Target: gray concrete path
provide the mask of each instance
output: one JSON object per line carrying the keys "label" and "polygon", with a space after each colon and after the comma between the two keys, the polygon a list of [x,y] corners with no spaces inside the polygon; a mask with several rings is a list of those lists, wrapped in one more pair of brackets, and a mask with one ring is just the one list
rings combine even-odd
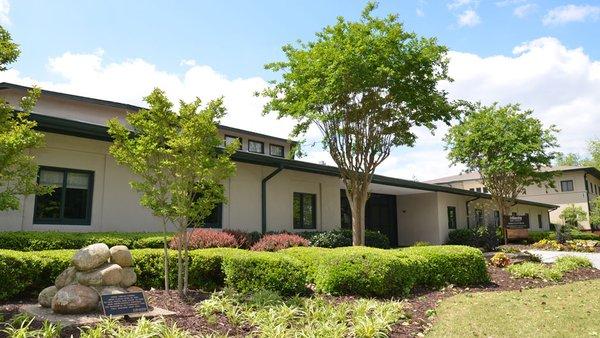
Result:
{"label": "gray concrete path", "polygon": [[600,253],[594,253],[572,252],[558,251],[536,250],[526,250],[530,253],[540,257],[543,263],[551,263],[555,261],[558,257],[565,256],[575,256],[584,257],[588,258],[596,269],[600,269]]}

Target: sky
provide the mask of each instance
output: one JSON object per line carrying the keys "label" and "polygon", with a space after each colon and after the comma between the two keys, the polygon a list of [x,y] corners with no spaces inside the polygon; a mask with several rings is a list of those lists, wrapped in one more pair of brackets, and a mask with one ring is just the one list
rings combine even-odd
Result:
{"label": "sky", "polygon": [[[276,119],[274,114],[263,116],[261,111],[266,99],[253,96],[280,75],[264,70],[264,64],[283,59],[281,48],[284,44],[313,40],[315,33],[341,16],[350,20],[358,18],[367,1],[341,0],[255,1],[136,1],[130,0],[78,1],[0,0],[0,24],[10,32],[22,51],[20,58],[10,69],[0,74],[0,80],[26,85],[38,85],[46,89],[144,106],[143,99],[155,86],[164,89],[172,100],[200,98],[204,101],[223,96],[228,112],[222,124],[286,138],[293,127],[293,121]],[[524,109],[530,109],[547,126],[554,124],[559,128],[560,151],[585,154],[587,140],[600,137],[600,1],[536,0],[381,0],[375,15],[398,14],[406,29],[426,37],[434,37],[449,48],[449,72],[454,81],[439,85],[449,93],[450,99],[463,99],[488,103],[520,103]],[[434,135],[423,129],[414,129],[419,137],[414,147],[397,147],[377,171],[379,174],[421,181],[459,173],[463,168],[449,165],[442,140],[448,126],[440,125]],[[334,164],[319,144],[320,134],[314,127],[307,135],[306,161]]]}

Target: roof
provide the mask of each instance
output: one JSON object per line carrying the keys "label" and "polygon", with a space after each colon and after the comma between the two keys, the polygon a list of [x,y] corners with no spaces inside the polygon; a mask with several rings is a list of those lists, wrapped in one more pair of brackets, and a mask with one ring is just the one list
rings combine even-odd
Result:
{"label": "roof", "polygon": [[[112,101],[76,95],[53,91],[47,90],[41,90],[41,95],[56,97],[62,99],[75,101],[111,107],[121,109],[132,112],[148,108],[139,106]],[[258,137],[262,137],[281,142],[288,142],[292,144],[297,144],[297,142],[295,141],[260,133],[245,130],[223,125],[219,125],[219,129],[228,132],[242,133]],[[29,87],[7,82],[0,82],[0,90],[11,89],[27,91],[33,88]],[[44,114],[36,114],[38,119],[44,119]],[[87,123],[89,125],[102,127],[103,126]],[[60,124],[69,124],[69,122],[63,122]],[[73,121],[66,119],[61,119],[67,121]]]}
{"label": "roof", "polygon": [[[110,142],[112,140],[108,133],[106,126],[92,124],[84,122],[64,119],[38,114],[31,114],[31,118],[38,123],[37,129],[43,131],[100,140]],[[281,158],[265,155],[239,151],[231,157],[234,161],[258,165],[268,166],[272,167],[338,177],[340,176],[340,172],[337,167],[324,165],[296,160]],[[479,198],[490,198],[489,194],[438,185],[414,181],[379,175],[374,175],[371,183],[436,192],[443,192]],[[517,200],[518,203],[544,207],[547,208],[555,208],[555,205],[522,200]]]}
{"label": "roof", "polygon": [[[426,183],[435,184],[443,184],[466,181],[477,180],[481,179],[480,173],[475,172],[470,172],[457,175],[449,176],[431,180],[426,181]],[[550,172],[564,172],[583,171],[600,179],[600,171],[596,167],[590,166],[555,166],[553,167],[545,167],[541,169],[541,171]]]}

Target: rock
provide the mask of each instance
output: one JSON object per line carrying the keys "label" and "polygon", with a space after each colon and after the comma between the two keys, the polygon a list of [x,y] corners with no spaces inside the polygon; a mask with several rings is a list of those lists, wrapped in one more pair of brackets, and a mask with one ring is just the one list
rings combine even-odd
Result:
{"label": "rock", "polygon": [[133,268],[131,267],[127,267],[129,268],[123,268],[122,273],[121,271],[122,279],[120,285],[125,288],[129,287],[133,285],[137,282],[137,277],[135,272]]}
{"label": "rock", "polygon": [[131,286],[126,289],[128,293],[129,292],[143,292],[143,289],[139,287],[135,286]]}
{"label": "rock", "polygon": [[99,302],[99,296],[97,292],[91,288],[83,285],[73,284],[64,287],[57,292],[52,301],[51,305],[53,312],[61,314],[78,314],[96,310]]}
{"label": "rock", "polygon": [[51,286],[44,289],[39,293],[38,298],[38,303],[43,307],[50,308],[52,304],[52,300],[58,291],[57,287],[55,286]]}
{"label": "rock", "polygon": [[127,267],[131,267],[133,264],[133,259],[131,253],[127,247],[122,245],[118,245],[110,248],[110,259],[111,263],[117,264],[124,268]]}
{"label": "rock", "polygon": [[127,290],[121,287],[113,286],[107,286],[109,287],[105,287],[100,291],[100,295],[109,295],[126,293],[127,291]]}
{"label": "rock", "polygon": [[76,272],[76,279],[78,283],[89,286],[97,286],[101,285],[108,286],[116,286],[120,284],[122,279],[122,269],[119,265],[111,263],[107,263],[94,270],[86,272]]}
{"label": "rock", "polygon": [[72,260],[73,264],[77,269],[79,271],[88,271],[96,268],[102,265],[107,262],[110,257],[110,251],[107,245],[102,243],[96,243],[83,248],[77,251],[74,256]]}
{"label": "rock", "polygon": [[55,283],[55,285],[58,290],[66,286],[75,282],[76,275],[76,271],[75,267],[70,267],[66,269],[56,278]]}

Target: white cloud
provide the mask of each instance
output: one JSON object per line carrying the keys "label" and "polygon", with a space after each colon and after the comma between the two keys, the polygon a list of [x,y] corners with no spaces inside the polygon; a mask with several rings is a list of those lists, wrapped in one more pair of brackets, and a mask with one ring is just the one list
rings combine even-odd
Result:
{"label": "white cloud", "polygon": [[503,1],[498,1],[494,4],[499,7],[503,7],[515,5],[526,2],[528,0],[501,0]]}
{"label": "white cloud", "polygon": [[447,7],[452,10],[466,6],[475,5],[479,2],[478,1],[472,0],[454,0],[447,4]]}
{"label": "white cloud", "polygon": [[416,15],[419,17],[424,17],[425,15],[424,11],[420,8],[417,8],[416,11]]}
{"label": "white cloud", "polygon": [[[486,103],[499,102],[503,104],[515,102],[522,103],[524,109],[534,109],[534,115],[542,120],[546,125],[555,124],[561,129],[559,136],[561,151],[584,153],[587,139],[600,137],[600,60],[593,60],[580,48],[569,49],[554,38],[547,37],[534,40],[515,47],[511,56],[500,55],[481,57],[475,54],[453,51],[449,53],[449,74],[455,81],[441,86],[449,92],[452,99],[464,99]],[[266,99],[254,97],[253,92],[267,86],[267,82],[259,77],[230,79],[206,65],[189,65],[181,75],[162,70],[145,60],[139,58],[107,63],[102,51],[88,54],[65,53],[49,60],[48,70],[60,78],[52,82],[36,82],[44,88],[127,103],[142,104],[141,98],[146,95],[156,86],[162,87],[173,101],[181,98],[189,100],[198,95],[204,100],[224,95],[229,114],[222,123],[232,126],[287,138],[293,124],[288,120],[276,120],[274,114],[263,117],[261,113]],[[450,167],[441,140],[449,127],[439,123],[437,132],[433,136],[426,128],[414,128],[418,138],[414,148],[401,147],[394,150],[389,159],[379,168],[378,173],[409,179],[425,180],[458,173],[462,167]],[[323,151],[319,143],[313,146],[309,143],[306,148],[308,156],[302,160],[334,164],[327,152]],[[24,76],[14,69],[0,73],[0,81],[14,82],[29,85],[36,83],[32,78]],[[306,138],[313,141],[319,139],[319,132],[312,127]]]}
{"label": "white cloud", "polygon": [[188,66],[192,67],[197,65],[197,64],[196,60],[192,59],[182,59],[180,63],[181,66]]}
{"label": "white cloud", "polygon": [[0,24],[3,25],[10,25],[11,21],[9,16],[10,8],[10,4],[8,0],[0,0]]}
{"label": "white cloud", "polygon": [[530,4],[525,4],[517,7],[513,10],[513,14],[516,16],[520,18],[524,18],[525,17],[536,10],[537,6],[538,5],[534,4],[528,3]]}
{"label": "white cloud", "polygon": [[481,23],[481,20],[478,14],[474,10],[470,9],[468,9],[458,16],[458,25],[461,27],[473,27]]}
{"label": "white cloud", "polygon": [[568,5],[556,7],[548,11],[548,13],[543,17],[543,25],[556,25],[565,24],[571,22],[583,22],[587,20],[597,20],[600,15],[600,6],[582,5],[574,5],[570,4]]}

